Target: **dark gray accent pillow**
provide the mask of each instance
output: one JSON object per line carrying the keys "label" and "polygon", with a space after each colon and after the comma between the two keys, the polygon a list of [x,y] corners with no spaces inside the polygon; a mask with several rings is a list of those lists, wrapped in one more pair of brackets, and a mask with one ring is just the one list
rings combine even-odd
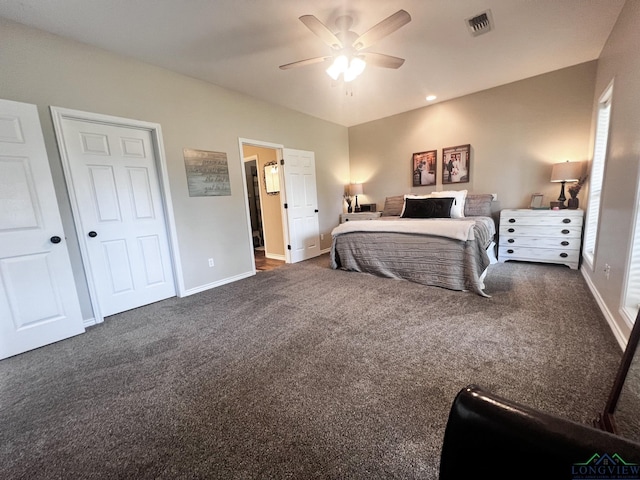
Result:
{"label": "dark gray accent pillow", "polygon": [[454,201],[454,198],[448,197],[443,197],[439,198],[412,199],[410,198],[405,199],[405,207],[401,218],[451,218],[451,207]]}
{"label": "dark gray accent pillow", "polygon": [[404,195],[387,197],[386,196],[384,207],[381,216],[401,216],[402,210],[404,203]]}
{"label": "dark gray accent pillow", "polygon": [[464,213],[465,217],[470,216],[484,216],[491,217],[491,203],[493,198],[491,194],[467,194],[464,209]]}

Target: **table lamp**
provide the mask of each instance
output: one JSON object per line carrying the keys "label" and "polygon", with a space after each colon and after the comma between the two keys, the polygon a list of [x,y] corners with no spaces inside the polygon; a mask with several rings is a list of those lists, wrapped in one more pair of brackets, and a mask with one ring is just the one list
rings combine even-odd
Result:
{"label": "table lamp", "polygon": [[551,182],[561,182],[561,187],[560,196],[557,198],[561,209],[567,208],[564,203],[566,199],[565,194],[565,182],[574,182],[578,181],[582,173],[582,162],[573,162],[567,161],[560,163],[554,164],[552,169]]}
{"label": "table lamp", "polygon": [[359,195],[363,194],[363,185],[361,184],[350,184],[350,186],[349,191],[352,196],[355,196],[355,203],[354,212],[359,212],[362,210],[361,209],[358,203],[358,195]]}

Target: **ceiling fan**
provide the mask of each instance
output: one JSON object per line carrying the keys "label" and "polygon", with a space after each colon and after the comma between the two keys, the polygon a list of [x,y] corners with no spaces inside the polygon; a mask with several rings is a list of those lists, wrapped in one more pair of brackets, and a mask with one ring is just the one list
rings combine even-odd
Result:
{"label": "ceiling fan", "polygon": [[338,31],[334,33],[313,15],[304,15],[299,18],[310,30],[332,49],[332,55],[316,57],[294,62],[279,66],[282,70],[333,60],[332,64],[326,71],[335,81],[342,75],[345,82],[350,82],[360,74],[368,64],[380,67],[396,69],[403,65],[404,59],[397,57],[383,54],[363,51],[376,42],[394,32],[411,21],[411,16],[404,10],[400,10],[380,22],[361,35],[350,30],[353,23],[353,18],[347,15],[338,17],[335,22]]}

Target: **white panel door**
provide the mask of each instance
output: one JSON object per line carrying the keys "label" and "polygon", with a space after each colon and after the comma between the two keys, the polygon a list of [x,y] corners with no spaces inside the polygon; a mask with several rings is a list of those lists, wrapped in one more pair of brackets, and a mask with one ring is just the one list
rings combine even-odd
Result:
{"label": "white panel door", "polygon": [[94,282],[102,315],[107,316],[174,296],[176,291],[161,195],[151,134],[148,130],[67,118],[61,120],[62,139],[68,160],[73,187],[79,210],[79,221],[85,240],[90,266],[90,274]]}
{"label": "white panel door", "polygon": [[318,208],[316,185],[315,160],[314,152],[289,149],[283,149],[284,162],[284,169],[288,227],[291,263],[294,263],[320,255]]}
{"label": "white panel door", "polygon": [[79,334],[85,331],[55,193],[36,105],[0,100],[0,359],[5,358]]}

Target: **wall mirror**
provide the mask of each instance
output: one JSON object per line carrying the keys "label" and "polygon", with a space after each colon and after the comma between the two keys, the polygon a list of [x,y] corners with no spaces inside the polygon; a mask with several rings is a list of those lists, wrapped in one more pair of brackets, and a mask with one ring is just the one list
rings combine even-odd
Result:
{"label": "wall mirror", "polygon": [[640,312],[639,312],[633,327],[616,376],[604,411],[596,422],[600,428],[640,443],[640,352],[638,352],[638,345],[640,341]]}
{"label": "wall mirror", "polygon": [[280,193],[279,168],[277,162],[267,162],[264,167],[264,171],[265,185],[266,193],[272,195]]}

